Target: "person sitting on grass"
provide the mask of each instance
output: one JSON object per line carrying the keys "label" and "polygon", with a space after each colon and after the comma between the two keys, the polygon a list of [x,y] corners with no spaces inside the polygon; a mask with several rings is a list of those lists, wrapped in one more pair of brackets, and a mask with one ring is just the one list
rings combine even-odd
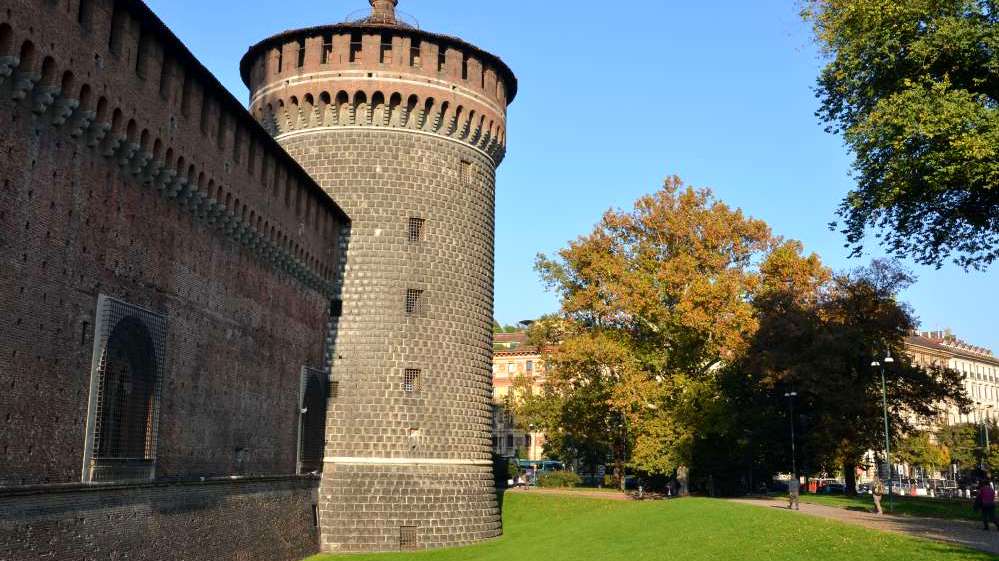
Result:
{"label": "person sitting on grass", "polygon": [[989,521],[996,525],[997,530],[999,530],[999,522],[996,521],[996,495],[990,483],[986,480],[982,480],[980,484],[975,502],[975,507],[979,508],[981,512],[985,532],[989,530]]}
{"label": "person sitting on grass", "polygon": [[876,513],[883,516],[883,512],[881,504],[881,499],[885,492],[885,487],[883,482],[879,479],[875,479],[871,487],[871,491],[876,509]]}

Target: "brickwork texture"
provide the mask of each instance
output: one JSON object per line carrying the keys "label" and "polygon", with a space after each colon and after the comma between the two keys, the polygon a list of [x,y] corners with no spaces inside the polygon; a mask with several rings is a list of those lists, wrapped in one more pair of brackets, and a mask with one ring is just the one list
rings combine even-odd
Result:
{"label": "brickwork texture", "polygon": [[514,75],[498,58],[460,40],[407,27],[394,20],[394,1],[378,0],[370,18],[355,22],[286,32],[256,44],[242,61],[243,78],[251,90],[251,112],[352,218],[342,292],[343,312],[336,326],[331,376],[337,391],[329,406],[325,465],[319,495],[322,549],[333,552],[437,548],[471,543],[500,535],[502,531],[491,466],[491,378],[494,246],[495,171],[505,152],[506,107],[517,91]]}

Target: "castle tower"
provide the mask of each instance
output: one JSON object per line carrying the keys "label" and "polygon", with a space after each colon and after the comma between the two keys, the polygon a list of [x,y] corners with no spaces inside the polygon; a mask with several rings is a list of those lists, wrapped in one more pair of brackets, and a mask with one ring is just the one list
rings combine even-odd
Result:
{"label": "castle tower", "polygon": [[372,14],[362,20],[285,32],[254,45],[241,62],[242,75],[251,92],[251,111],[352,218],[343,277],[342,304],[334,303],[331,398],[327,421],[327,442],[319,503],[322,549],[330,552],[422,549],[466,544],[500,535],[501,524],[491,468],[491,381],[495,171],[505,153],[505,112],[518,87],[513,73],[500,59],[457,38],[425,32],[399,19],[395,0],[371,0]]}

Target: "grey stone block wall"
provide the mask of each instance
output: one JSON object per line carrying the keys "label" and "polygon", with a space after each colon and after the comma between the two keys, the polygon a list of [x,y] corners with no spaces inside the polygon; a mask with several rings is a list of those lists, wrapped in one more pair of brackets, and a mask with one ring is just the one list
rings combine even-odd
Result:
{"label": "grey stone block wall", "polygon": [[[326,464],[320,491],[321,540],[324,551],[399,550],[402,527],[416,525],[417,549],[458,545],[500,535],[501,525],[490,466],[495,163],[482,152],[458,141],[406,130],[376,127],[323,128],[303,130],[278,138],[281,143],[353,219],[343,287],[343,315],[338,321],[331,376],[338,387],[328,412]],[[420,370],[417,391],[407,392],[403,383],[406,369]],[[423,290],[415,313],[406,313],[406,296],[409,289]],[[409,241],[410,217],[424,220],[421,241]]]}

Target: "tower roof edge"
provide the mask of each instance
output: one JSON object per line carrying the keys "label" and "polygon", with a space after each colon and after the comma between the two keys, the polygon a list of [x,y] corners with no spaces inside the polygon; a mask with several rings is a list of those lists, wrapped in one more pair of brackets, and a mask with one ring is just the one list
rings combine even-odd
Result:
{"label": "tower roof edge", "polygon": [[250,87],[250,73],[253,63],[265,50],[295,38],[306,36],[314,36],[327,33],[338,33],[356,31],[382,32],[388,30],[398,34],[434,41],[470,51],[495,67],[507,86],[507,104],[512,103],[518,93],[518,80],[510,67],[499,57],[457,37],[425,31],[421,29],[395,24],[365,21],[359,22],[322,25],[284,31],[267,38],[251,46],[240,61],[240,73],[244,84]]}

